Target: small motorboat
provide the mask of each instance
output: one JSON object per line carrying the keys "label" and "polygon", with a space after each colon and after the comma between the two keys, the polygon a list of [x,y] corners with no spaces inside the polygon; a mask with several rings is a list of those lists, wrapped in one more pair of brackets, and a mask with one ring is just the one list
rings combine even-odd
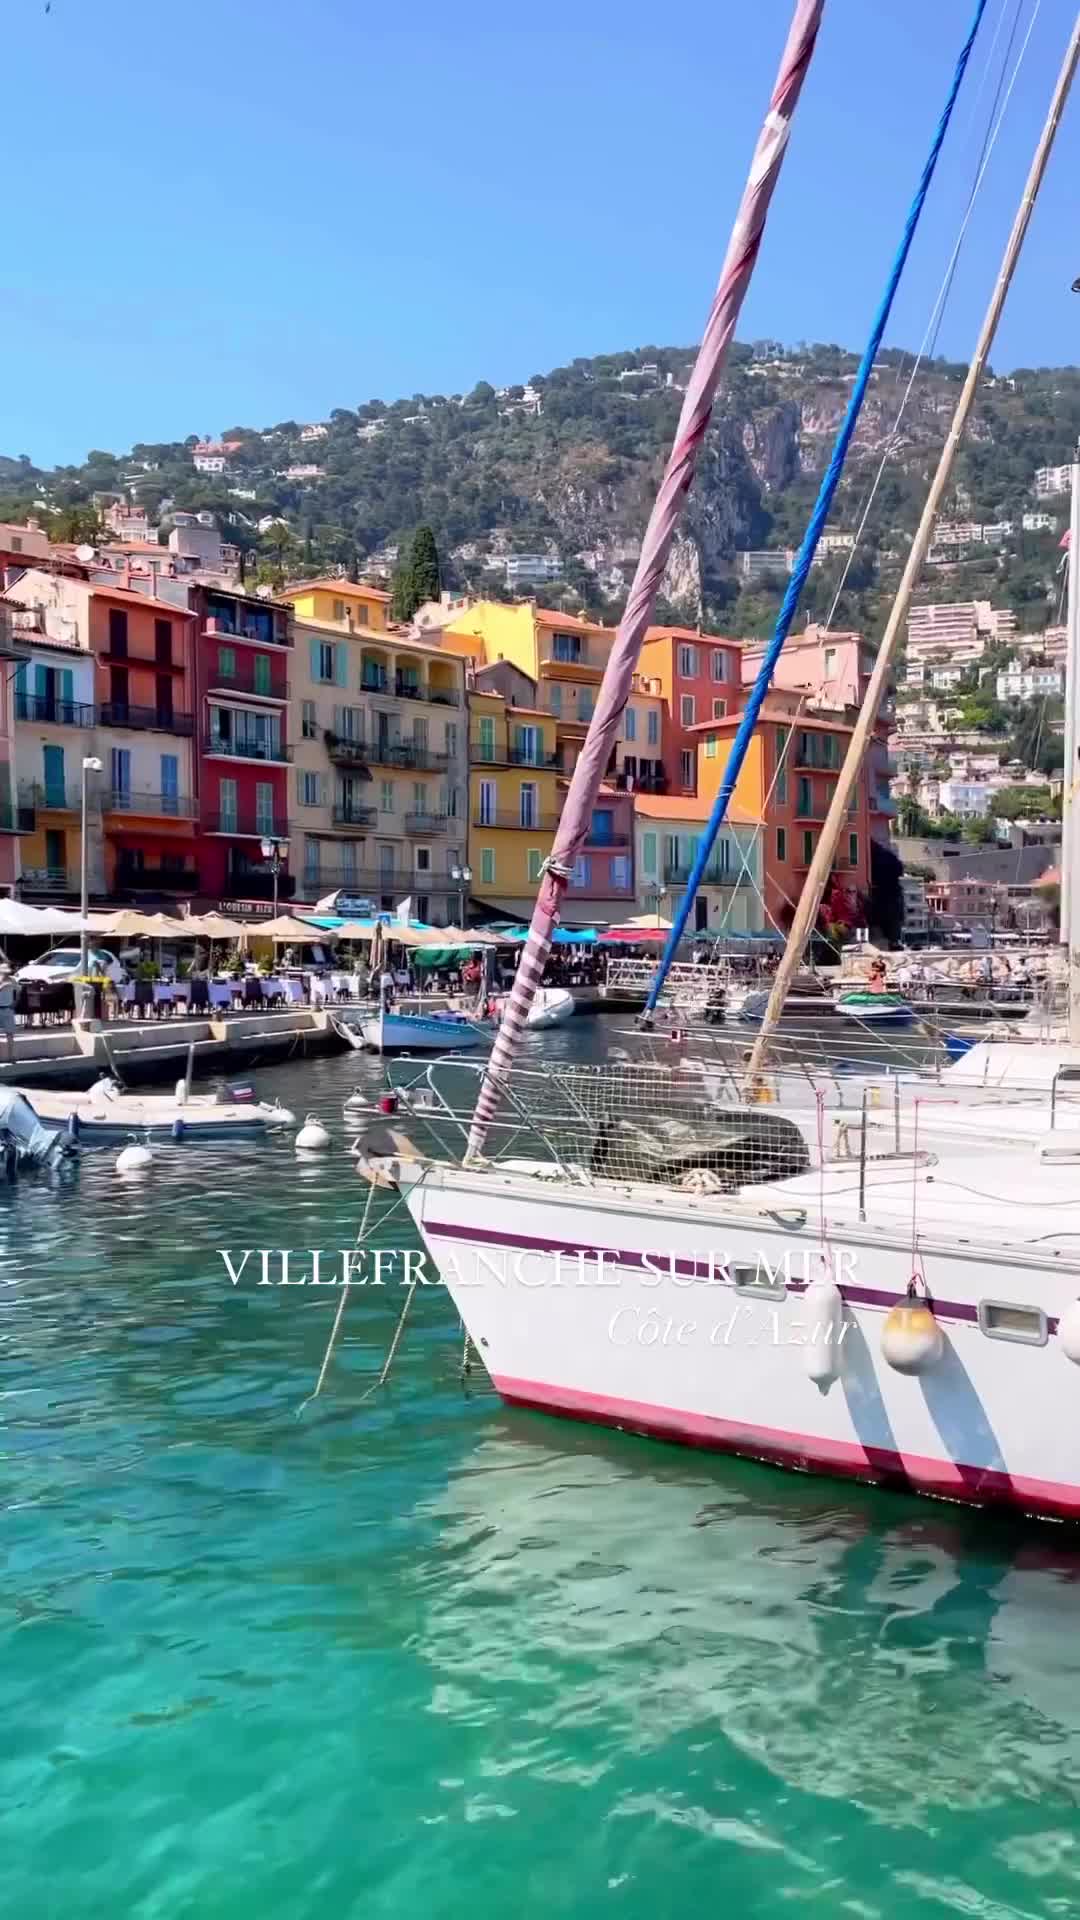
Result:
{"label": "small motorboat", "polygon": [[139,1138],[187,1139],[203,1143],[255,1137],[272,1130],[295,1126],[295,1115],[283,1106],[253,1100],[248,1089],[224,1089],[221,1093],[192,1094],[181,1079],[172,1094],[125,1093],[114,1079],[102,1078],[88,1090],[79,1092],[35,1088],[23,1094],[39,1119],[46,1127],[63,1128],[71,1139],[101,1144],[127,1141],[134,1132]]}
{"label": "small motorboat", "polygon": [[840,994],[836,1002],[837,1014],[866,1026],[883,1027],[907,1027],[916,1019],[914,1008],[900,995],[889,991],[875,992],[865,989],[853,989]]}
{"label": "small motorboat", "polygon": [[[553,987],[537,989],[526,1020],[527,1028],[534,1029],[558,1026],[574,1017],[576,1010],[574,995],[568,989]],[[509,997],[504,995],[493,999],[489,1004],[496,1017],[501,1018]]]}
{"label": "small motorboat", "polygon": [[536,993],[525,1024],[530,1028],[543,1028],[561,1025],[573,1017],[576,1010],[573,994],[569,990],[561,988],[540,988]]}
{"label": "small motorboat", "polygon": [[2,1088],[0,1092],[0,1168],[9,1180],[23,1170],[55,1167],[75,1151],[73,1144],[62,1132],[43,1124],[27,1097],[16,1089]]}
{"label": "small motorboat", "polygon": [[444,1052],[455,1051],[491,1041],[491,1031],[463,1015],[446,1012],[426,1015],[388,1011],[364,1020],[359,1027],[366,1047],[379,1052]]}

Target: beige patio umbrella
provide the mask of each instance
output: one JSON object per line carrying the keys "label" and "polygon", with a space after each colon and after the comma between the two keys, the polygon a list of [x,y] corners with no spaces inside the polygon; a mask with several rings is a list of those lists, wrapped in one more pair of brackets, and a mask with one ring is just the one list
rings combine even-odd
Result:
{"label": "beige patio umbrella", "polygon": [[162,913],[148,914],[132,910],[122,910],[114,914],[101,917],[102,924],[100,930],[119,937],[147,937],[161,939],[184,937],[188,934],[189,923]]}
{"label": "beige patio umbrella", "polygon": [[630,918],[620,924],[627,927],[634,927],[651,930],[669,930],[673,924],[670,920],[658,913],[654,912]]}
{"label": "beige patio umbrella", "polygon": [[214,940],[239,938],[243,930],[243,923],[217,913],[211,912],[201,916],[190,916],[182,922],[184,933],[194,936],[200,936]]}
{"label": "beige patio umbrella", "polygon": [[261,923],[246,923],[244,931],[250,935],[270,938],[278,942],[292,941],[310,944],[322,944],[326,939],[326,931],[290,915],[281,915],[274,919]]}

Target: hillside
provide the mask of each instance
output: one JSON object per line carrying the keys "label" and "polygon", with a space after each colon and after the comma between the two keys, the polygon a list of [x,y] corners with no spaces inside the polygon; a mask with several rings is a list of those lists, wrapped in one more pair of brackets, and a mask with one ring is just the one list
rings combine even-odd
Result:
{"label": "hillside", "polygon": [[[195,472],[191,454],[196,442],[136,446],[121,455],[95,449],[82,466],[40,471],[25,456],[0,458],[0,519],[36,512],[60,535],[93,529],[93,496],[124,491],[168,526],[168,509],[209,509],[264,579],[335,565],[350,571],[392,566],[395,543],[420,522],[434,527],[447,584],[513,594],[528,587],[506,560],[526,553],[549,562],[541,596],[613,617],[622,605],[649,506],[674,429],[693,350],[652,347],[575,362],[500,393],[483,382],[467,396],[426,395],[335,409],[326,423],[227,428],[224,473]],[[796,545],[851,386],[857,358],[839,347],[737,346],[666,582],[669,611],[744,634],[766,632],[779,600],[783,580],[746,581],[739,572],[739,551]],[[978,521],[1016,520],[1016,531],[997,545],[927,570],[924,590],[937,599],[990,595],[1015,606],[1022,624],[1041,625],[1056,612],[1059,529],[1023,532],[1019,517],[1035,505],[1031,490],[1036,467],[1067,461],[1080,433],[1080,369],[1025,369],[986,383],[958,467],[951,513]],[[963,376],[963,368],[937,360],[919,374],[836,619],[875,632],[881,623]],[[831,525],[852,530],[892,431],[910,366],[909,355],[889,351],[875,372]],[[815,569],[804,605],[809,618],[829,609],[842,563],[832,556]],[[1062,525],[1067,505],[1047,503]]]}

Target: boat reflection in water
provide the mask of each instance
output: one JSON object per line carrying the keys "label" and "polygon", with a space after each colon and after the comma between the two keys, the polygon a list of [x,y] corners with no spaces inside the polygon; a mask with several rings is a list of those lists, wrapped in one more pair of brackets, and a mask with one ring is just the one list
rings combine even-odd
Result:
{"label": "boat reflection in water", "polygon": [[[1072,1841],[1080,1792],[1080,1664],[1072,1628],[1080,1595],[1080,1557],[1066,1539],[867,1490],[778,1477],[754,1463],[711,1461],[578,1426],[570,1437],[541,1415],[501,1414],[424,1512],[437,1526],[449,1578],[427,1590],[420,1650],[436,1675],[431,1708],[474,1727],[490,1719],[507,1774],[518,1765],[573,1779],[585,1725],[596,1764],[579,1775],[604,1811],[603,1775],[610,1770],[622,1783],[613,1814],[679,1822],[734,1843],[752,1887],[763,1847],[787,1854],[791,1889],[823,1900],[822,1912],[849,1912],[844,1894],[877,1879],[887,1914],[924,1882],[959,1913],[1031,1913],[1029,1875],[1053,1866],[1080,1896],[1080,1855]],[[873,1820],[874,1873],[836,1848],[853,1811],[866,1849],[865,1815]],[[983,1906],[966,1876],[984,1886],[990,1855],[996,1880],[1017,1902]],[[773,1894],[789,1873],[775,1863],[767,1871]]]}

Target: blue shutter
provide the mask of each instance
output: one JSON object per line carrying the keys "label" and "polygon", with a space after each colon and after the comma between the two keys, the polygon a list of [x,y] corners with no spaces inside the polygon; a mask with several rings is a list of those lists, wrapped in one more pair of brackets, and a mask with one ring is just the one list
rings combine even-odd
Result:
{"label": "blue shutter", "polygon": [[71,707],[74,702],[74,692],[73,671],[69,669],[61,669],[61,698],[66,707]]}
{"label": "blue shutter", "polygon": [[45,790],[45,805],[49,807],[63,807],[65,802],[64,748],[53,745],[44,745],[43,750],[44,780]]}
{"label": "blue shutter", "polygon": [[336,685],[343,687],[348,686],[348,659],[346,646],[342,643],[335,643],[333,648],[334,666],[334,681]]}
{"label": "blue shutter", "polygon": [[47,697],[49,684],[48,675],[49,669],[38,663],[35,667],[35,696],[41,700]]}
{"label": "blue shutter", "polygon": [[312,638],[309,643],[310,649],[310,669],[313,682],[318,683],[321,677],[320,670],[320,643]]}

